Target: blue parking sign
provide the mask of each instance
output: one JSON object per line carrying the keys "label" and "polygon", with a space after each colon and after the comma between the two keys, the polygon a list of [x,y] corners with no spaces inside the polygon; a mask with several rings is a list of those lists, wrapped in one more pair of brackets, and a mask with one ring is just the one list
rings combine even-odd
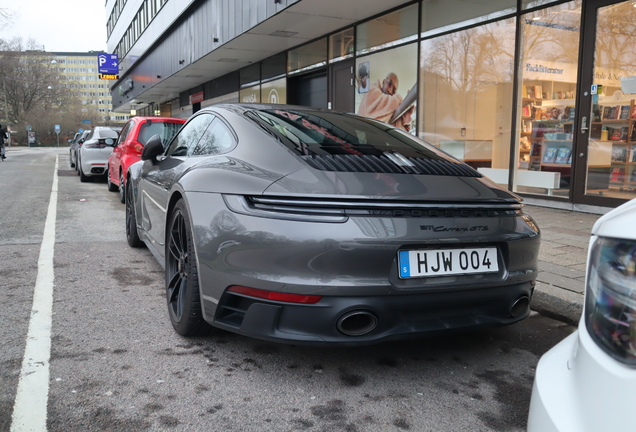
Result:
{"label": "blue parking sign", "polygon": [[119,73],[118,60],[118,54],[100,54],[97,56],[98,60],[98,73],[103,74],[115,74],[115,75]]}

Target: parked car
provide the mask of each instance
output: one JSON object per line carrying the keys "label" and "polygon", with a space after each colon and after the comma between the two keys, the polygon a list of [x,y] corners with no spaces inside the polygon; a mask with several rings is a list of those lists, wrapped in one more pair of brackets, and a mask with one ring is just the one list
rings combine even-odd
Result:
{"label": "parked car", "polygon": [[636,200],[632,200],[601,217],[594,225],[589,245],[585,299],[583,314],[576,331],[542,356],[537,368],[532,392],[528,423],[528,432],[560,432],[625,431],[634,429],[634,423],[629,414],[636,403]]}
{"label": "parked car", "polygon": [[77,154],[77,170],[81,182],[91,181],[94,176],[105,176],[106,172],[108,159],[119,136],[118,130],[122,129],[104,126],[95,126],[90,132],[79,146]]}
{"label": "parked car", "polygon": [[121,185],[125,185],[125,181],[129,166],[140,160],[143,148],[150,137],[156,134],[158,134],[162,140],[164,147],[168,145],[174,136],[186,120],[182,119],[163,117],[133,117],[127,123],[122,130],[116,145],[108,160],[108,169],[107,180],[108,190],[113,192],[119,190],[120,202],[125,203],[125,188]]}
{"label": "parked car", "polygon": [[85,130],[78,133],[74,136],[73,140],[70,144],[69,153],[70,163],[71,167],[74,167],[77,171],[77,157],[78,151],[85,139],[91,131],[89,130]]}
{"label": "parked car", "polygon": [[165,150],[159,138],[151,138],[142,152],[142,160],[130,167],[126,190],[126,233],[130,246],[146,245],[165,268],[167,304],[172,325],[179,335],[203,334],[213,327],[267,340],[312,344],[361,344],[514,323],[527,317],[537,272],[540,232],[534,220],[524,212],[520,197],[500,188],[473,169],[440,150],[392,126],[360,116],[297,106],[217,105],[194,113]]}

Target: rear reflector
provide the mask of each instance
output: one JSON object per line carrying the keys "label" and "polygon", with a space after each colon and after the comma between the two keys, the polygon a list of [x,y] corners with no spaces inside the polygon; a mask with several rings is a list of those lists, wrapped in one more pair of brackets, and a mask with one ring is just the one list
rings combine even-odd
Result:
{"label": "rear reflector", "polygon": [[321,300],[322,296],[306,295],[292,294],[268,291],[241,286],[232,286],[227,291],[248,296],[270,300],[284,302],[292,303],[315,304]]}

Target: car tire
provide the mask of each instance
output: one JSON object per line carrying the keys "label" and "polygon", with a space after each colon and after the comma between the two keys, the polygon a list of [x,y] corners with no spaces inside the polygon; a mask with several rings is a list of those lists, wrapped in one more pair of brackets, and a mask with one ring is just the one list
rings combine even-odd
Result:
{"label": "car tire", "polygon": [[81,183],[82,182],[88,182],[92,180],[92,178],[88,176],[85,175],[81,167],[81,160],[79,160],[78,163],[78,171]]}
{"label": "car tire", "polygon": [[108,170],[106,173],[106,179],[107,183],[108,191],[113,192],[117,191],[118,189],[117,185],[116,185],[111,182],[110,173]]}
{"label": "car tire", "polygon": [[126,232],[126,236],[129,246],[135,248],[140,247],[144,245],[143,241],[139,238],[137,227],[136,216],[134,204],[132,196],[132,192],[131,188],[125,188],[126,195],[125,196],[125,210]]}
{"label": "car tire", "polygon": [[165,275],[166,275],[166,298],[171,322],[176,332],[182,336],[195,336],[207,334],[212,329],[211,325],[204,320],[201,305],[196,254],[193,243],[192,231],[186,206],[184,200],[179,200],[171,213],[167,227]]}
{"label": "car tire", "polygon": [[121,203],[125,203],[126,201],[125,183],[123,173],[120,173],[119,186],[119,198]]}

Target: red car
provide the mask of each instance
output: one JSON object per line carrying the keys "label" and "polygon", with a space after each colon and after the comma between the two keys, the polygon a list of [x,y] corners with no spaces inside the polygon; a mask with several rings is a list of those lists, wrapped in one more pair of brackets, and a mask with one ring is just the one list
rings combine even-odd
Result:
{"label": "red car", "polygon": [[144,146],[150,137],[157,134],[161,137],[164,147],[166,147],[181,127],[187,121],[184,119],[161,117],[140,117],[132,117],[126,124],[122,130],[118,140],[114,149],[108,160],[108,169],[107,178],[108,190],[112,192],[119,190],[120,202],[125,203],[125,183],[127,176],[128,168],[133,164],[141,159],[141,154]]}

